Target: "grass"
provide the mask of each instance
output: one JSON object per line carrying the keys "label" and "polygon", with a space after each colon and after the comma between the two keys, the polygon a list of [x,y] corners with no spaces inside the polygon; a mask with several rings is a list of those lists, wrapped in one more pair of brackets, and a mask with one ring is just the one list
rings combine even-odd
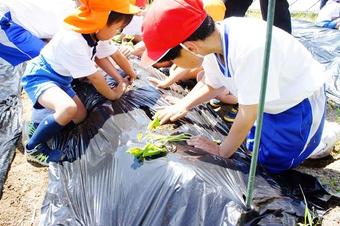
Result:
{"label": "grass", "polygon": [[340,110],[338,107],[335,111],[335,121],[338,123],[340,123]]}
{"label": "grass", "polygon": [[[295,19],[300,19],[309,21],[313,22],[315,21],[317,17],[317,13],[311,12],[305,12],[293,11],[295,12],[291,12],[291,17]],[[261,18],[261,14],[260,10],[248,10],[246,14],[246,16],[251,17]]]}
{"label": "grass", "polygon": [[298,223],[298,226],[313,226],[320,225],[320,222],[315,217],[313,213],[311,213],[308,207],[308,204],[302,188],[300,185],[300,187],[301,191],[303,196],[305,205],[304,222],[302,223]]}

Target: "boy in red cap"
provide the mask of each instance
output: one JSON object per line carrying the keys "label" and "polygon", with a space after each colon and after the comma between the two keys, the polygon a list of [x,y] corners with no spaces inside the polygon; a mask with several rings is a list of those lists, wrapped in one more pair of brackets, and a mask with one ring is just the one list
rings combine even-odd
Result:
{"label": "boy in red cap", "polygon": [[[64,158],[61,150],[52,150],[47,146],[46,142],[55,135],[65,126],[70,122],[79,123],[86,117],[86,110],[83,104],[71,86],[72,78],[81,78],[85,77],[90,81],[100,94],[111,100],[119,99],[126,89],[126,81],[118,74],[109,58],[113,58],[128,75],[131,81],[135,79],[136,75],[127,59],[121,55],[111,40],[117,30],[125,27],[131,20],[133,15],[139,11],[138,7],[131,5],[128,0],[81,0],[81,5],[74,14],[66,18],[65,21],[69,27],[57,33],[53,38],[43,49],[38,57],[31,61],[27,67],[22,80],[23,87],[32,101],[34,108],[46,108],[55,111],[43,119],[26,145],[25,149],[28,160],[46,165],[51,161],[60,161]],[[96,64],[116,80],[119,85],[115,88],[110,88],[106,82],[102,73],[96,68]]]}
{"label": "boy in red cap", "polygon": [[[142,64],[151,65],[159,61],[171,60],[177,65],[184,68],[193,68],[203,65],[205,76],[195,87],[191,92],[174,106],[167,107],[156,114],[164,124],[168,120],[173,121],[185,116],[191,108],[212,98],[222,89],[226,88],[239,99],[239,111],[228,135],[220,146],[205,137],[194,137],[187,143],[225,158],[231,157],[248,135],[247,145],[251,151],[254,138],[254,126],[256,118],[260,91],[266,29],[266,22],[257,19],[232,17],[215,24],[210,16],[207,16],[203,9],[202,2],[198,0],[166,0],[156,0],[148,11],[143,24],[143,38],[147,49],[142,58]],[[278,173],[297,166],[310,156],[319,157],[326,155],[339,137],[339,128],[338,124],[333,125],[338,131],[327,130],[328,134],[324,132],[325,100],[324,84],[327,76],[321,66],[300,42],[283,30],[274,27],[273,30],[268,81],[259,156],[259,162],[271,172]]]}

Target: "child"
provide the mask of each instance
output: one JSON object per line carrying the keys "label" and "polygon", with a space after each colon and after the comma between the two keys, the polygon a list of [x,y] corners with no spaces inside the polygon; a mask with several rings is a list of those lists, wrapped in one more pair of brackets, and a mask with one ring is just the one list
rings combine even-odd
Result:
{"label": "child", "polygon": [[[158,88],[162,88],[164,89],[169,87],[173,84],[182,81],[193,80],[200,81],[202,77],[199,72],[203,71],[203,67],[193,68],[183,68],[176,66],[178,65],[173,64],[170,68],[169,72],[169,76],[164,80],[160,80],[154,77],[147,78],[149,81],[155,84]],[[204,10],[212,17],[214,21],[219,21],[223,19],[225,15],[226,8],[225,3],[221,0],[203,0]],[[226,104],[237,104],[237,100],[234,96],[230,95],[229,91],[225,89],[215,97],[217,100],[213,100],[210,102],[213,104],[218,100]],[[218,106],[213,106],[216,107]]]}
{"label": "child", "polygon": [[46,40],[51,39],[54,34],[60,29],[63,19],[76,8],[74,1],[70,0],[55,0],[51,1],[41,0],[2,0],[0,4],[0,57],[9,63],[14,66],[38,56],[41,50],[44,46]]}
{"label": "child", "polygon": [[333,29],[340,29],[340,0],[329,0],[326,4],[320,11],[316,20],[316,25],[322,27]]}
{"label": "child", "polygon": [[[119,38],[122,42],[122,44],[119,48],[120,51],[128,58],[131,54],[135,55],[135,45],[141,42],[142,41],[141,30],[142,23],[145,11],[142,10],[145,9],[146,5],[146,1],[144,0],[140,0],[136,1],[134,0],[130,0],[130,3],[135,5],[139,7],[141,10],[139,13],[134,15],[131,21],[122,31],[119,37]],[[125,40],[129,44],[131,43],[132,45],[124,45]]]}
{"label": "child", "polygon": [[[126,83],[116,72],[109,58],[116,53],[116,47],[110,41],[118,29],[124,28],[131,20],[134,13],[138,12],[138,8],[130,4],[128,0],[81,0],[82,5],[77,9],[76,13],[66,18],[65,22],[69,25],[70,29],[66,29],[57,33],[41,52],[39,56],[30,62],[22,79],[23,88],[26,91],[33,103],[33,108],[47,108],[53,110],[54,114],[49,114],[39,125],[26,145],[26,153],[29,160],[45,165],[51,161],[61,161],[63,158],[63,153],[59,150],[51,150],[45,143],[60,131],[65,126],[70,122],[79,123],[86,117],[86,109],[70,85],[73,79],[85,77],[90,80],[94,87],[105,97],[111,100],[117,99],[123,94],[126,87]],[[108,86],[102,74],[96,68],[95,62],[106,72],[117,80],[119,83],[117,87],[112,89]],[[131,67],[127,62],[125,70],[128,74],[131,81],[137,78]]]}
{"label": "child", "polygon": [[[169,87],[173,84],[182,81],[182,82],[190,80],[194,80],[198,82],[203,78],[202,74],[204,74],[203,71],[203,67],[200,67],[191,69],[178,67],[177,65],[173,64],[170,68],[169,72],[170,76],[163,80],[160,80],[154,77],[149,77],[148,80],[153,83],[158,87],[156,88],[162,88],[164,89]],[[226,89],[223,89],[214,97],[215,99],[210,102],[213,106],[213,107],[220,107],[219,101],[225,104],[237,104],[237,98],[234,96],[229,94],[231,93]],[[219,103],[215,106],[215,104],[214,103]]]}
{"label": "child", "polygon": [[[221,89],[226,88],[239,99],[239,111],[228,135],[220,145],[204,137],[194,137],[187,143],[211,153],[227,158],[231,157],[248,135],[248,146],[252,151],[251,146],[254,139],[254,125],[256,118],[260,91],[266,29],[266,23],[257,19],[233,17],[226,19],[219,24],[215,24],[211,17],[207,16],[200,0],[168,0],[166,5],[160,0],[156,0],[148,11],[143,24],[143,39],[147,49],[142,58],[143,65],[151,65],[158,61],[171,60],[176,64],[185,68],[194,68],[203,64],[205,76],[190,93],[174,106],[168,107],[156,113],[163,123],[169,120],[173,121],[186,115],[191,108],[210,99]],[[320,64],[314,60],[312,56],[302,44],[286,32],[274,27],[272,35],[272,45],[262,132],[259,155],[259,162],[272,173],[279,173],[297,166],[316,151],[320,157],[326,153],[319,151],[321,136],[330,132],[334,138],[329,147],[338,139],[334,134],[340,132],[337,125],[337,131],[324,131],[325,101],[324,85],[326,77]]]}

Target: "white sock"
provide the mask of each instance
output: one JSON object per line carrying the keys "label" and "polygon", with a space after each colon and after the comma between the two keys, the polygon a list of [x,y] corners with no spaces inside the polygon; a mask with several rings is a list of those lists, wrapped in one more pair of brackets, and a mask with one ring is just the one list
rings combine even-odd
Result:
{"label": "white sock", "polygon": [[320,143],[316,148],[311,154],[309,158],[313,159],[317,159],[325,157],[329,155],[338,141],[340,141],[340,125],[334,122],[331,122],[325,121],[324,127]]}

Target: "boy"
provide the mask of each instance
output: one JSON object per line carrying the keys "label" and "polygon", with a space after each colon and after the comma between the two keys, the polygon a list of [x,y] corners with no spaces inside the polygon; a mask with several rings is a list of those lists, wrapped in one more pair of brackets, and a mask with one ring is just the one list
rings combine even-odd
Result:
{"label": "boy", "polygon": [[[208,15],[212,17],[214,21],[220,21],[227,17],[236,16],[243,17],[250,6],[254,0],[240,0],[202,0],[204,9]],[[176,67],[176,70],[170,70],[170,76],[166,80],[162,81],[151,77],[150,81],[156,84],[157,87],[162,88],[166,88],[178,81],[191,79],[196,78],[195,74],[203,69],[202,68],[192,69],[184,69],[173,65],[172,69]],[[291,25],[290,14],[288,9],[289,5],[286,0],[277,0],[275,8],[275,12],[274,25],[290,33],[291,33]],[[229,95],[229,90],[225,90],[215,98],[222,102],[228,104],[237,104],[237,99],[231,95]],[[268,1],[266,0],[261,0],[260,2],[263,19],[266,20],[267,13]],[[216,100],[212,100],[211,103],[216,102]],[[233,120],[229,118],[228,120]]]}
{"label": "boy", "polygon": [[62,24],[63,19],[76,8],[74,1],[70,0],[55,0],[51,1],[41,0],[2,0],[0,4],[0,57],[9,63],[14,66],[38,56],[41,50],[44,46],[46,40],[51,39],[54,34],[58,31]]}
{"label": "boy", "polygon": [[[172,60],[176,65],[186,68],[198,67],[203,63],[205,76],[188,95],[175,105],[166,108],[156,113],[163,123],[169,119],[173,121],[186,115],[191,108],[210,99],[221,89],[226,88],[239,99],[239,111],[228,135],[220,146],[204,137],[194,137],[187,143],[211,153],[227,158],[231,157],[248,135],[248,146],[250,150],[254,137],[254,129],[260,92],[266,23],[255,19],[234,17],[226,19],[219,24],[215,24],[211,17],[207,16],[203,9],[202,3],[198,0],[168,0],[166,4],[162,4],[160,0],[156,0],[148,11],[143,24],[143,38],[147,49],[142,58],[143,65],[151,65],[157,61]],[[303,45],[286,32],[274,27],[273,32],[271,54],[262,133],[259,155],[259,162],[271,172],[278,173],[297,166],[313,153],[317,152],[324,126],[325,104],[324,82],[326,78],[321,67]],[[325,154],[318,152],[319,156]]]}
{"label": "boy", "polygon": [[[32,101],[34,108],[47,108],[53,110],[54,114],[49,114],[39,125],[25,147],[27,156],[29,160],[45,165],[52,161],[61,161],[63,158],[63,153],[59,150],[51,150],[45,143],[60,131],[65,126],[70,122],[79,123],[86,117],[86,110],[83,104],[77,96],[71,86],[72,78],[78,78],[87,77],[101,95],[111,100],[117,99],[124,93],[126,86],[126,82],[115,70],[109,58],[115,56],[117,49],[110,40],[114,35],[118,29],[124,28],[131,20],[133,15],[139,11],[138,8],[130,4],[128,0],[81,0],[82,5],[77,9],[76,13],[66,18],[65,21],[69,26],[70,29],[63,30],[57,33],[41,52],[39,56],[30,62],[22,79],[23,87]],[[119,83],[117,88],[111,89],[107,84],[104,77],[97,69],[95,63],[99,66]],[[126,60],[125,67],[121,68],[127,72],[131,82],[137,77],[125,57],[120,59]]]}

